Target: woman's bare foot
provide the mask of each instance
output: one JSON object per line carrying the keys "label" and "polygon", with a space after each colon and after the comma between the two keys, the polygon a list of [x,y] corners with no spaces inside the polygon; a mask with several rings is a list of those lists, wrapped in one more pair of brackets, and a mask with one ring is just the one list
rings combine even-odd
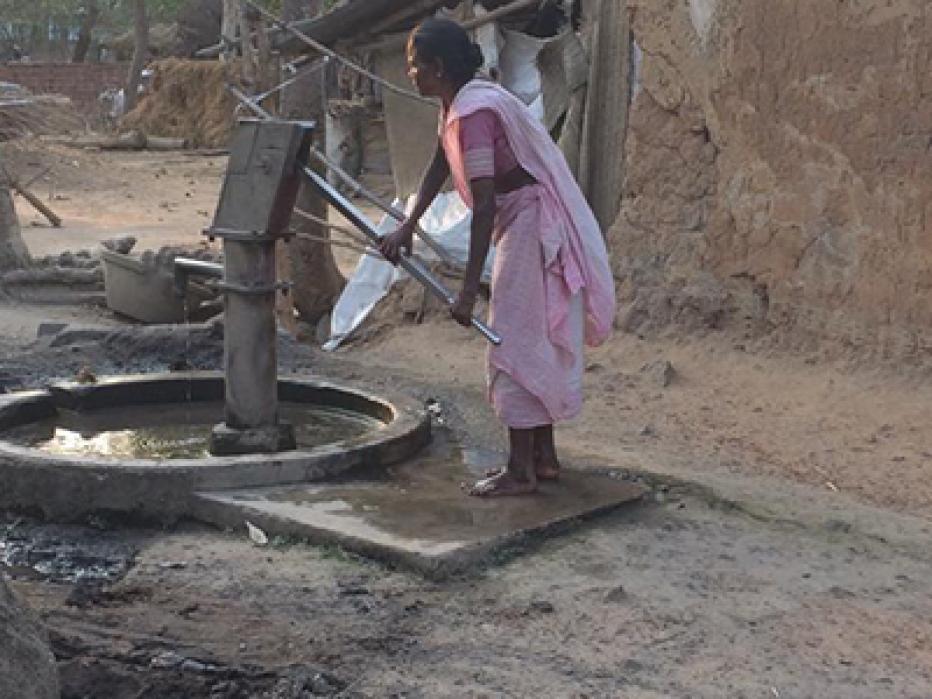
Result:
{"label": "woman's bare foot", "polygon": [[537,491],[537,479],[534,472],[534,429],[509,428],[510,453],[507,467],[502,470],[476,482],[467,489],[468,494],[482,497],[524,495]]}
{"label": "woman's bare foot", "polygon": [[506,469],[478,481],[471,486],[467,488],[467,493],[472,496],[483,497],[508,496],[524,495],[536,492],[537,488],[537,479],[519,479]]}
{"label": "woman's bare foot", "polygon": [[535,455],[535,473],[538,480],[545,481],[559,481],[560,475],[561,465],[555,456],[551,458],[545,458]]}
{"label": "woman's bare foot", "polygon": [[533,459],[536,476],[539,480],[552,481],[559,480],[561,465],[557,457],[552,424],[534,428],[534,438]]}
{"label": "woman's bare foot", "polygon": [[[561,466],[559,462],[556,458],[549,460],[544,460],[535,455],[535,476],[538,481],[558,481],[560,477],[560,472]],[[505,472],[503,467],[498,469],[490,469],[485,472],[485,478],[491,478],[497,476]]]}

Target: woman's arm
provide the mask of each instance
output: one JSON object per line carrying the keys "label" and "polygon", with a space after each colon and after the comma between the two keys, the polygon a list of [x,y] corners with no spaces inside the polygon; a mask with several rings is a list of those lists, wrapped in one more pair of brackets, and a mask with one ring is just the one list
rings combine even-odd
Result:
{"label": "woman's arm", "polygon": [[482,272],[488,253],[493,231],[496,204],[495,197],[494,178],[485,177],[471,180],[470,185],[473,202],[469,254],[462,291],[451,309],[452,315],[457,322],[465,326],[470,326],[474,306],[478,296]]}
{"label": "woman's arm", "polygon": [[433,158],[422,179],[413,211],[393,233],[384,237],[379,247],[380,253],[393,264],[397,264],[402,248],[410,255],[414,230],[419,220],[436,197],[450,173],[449,166],[442,146],[439,141]]}
{"label": "woman's arm", "polygon": [[450,168],[443,147],[438,141],[435,153],[431,162],[422,179],[414,208],[408,218],[416,222],[422,217],[439,192],[450,173]]}

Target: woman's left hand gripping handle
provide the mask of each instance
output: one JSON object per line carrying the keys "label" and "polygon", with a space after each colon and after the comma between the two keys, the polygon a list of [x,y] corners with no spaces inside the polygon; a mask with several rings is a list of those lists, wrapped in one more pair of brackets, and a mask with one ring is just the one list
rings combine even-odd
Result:
{"label": "woman's left hand gripping handle", "polygon": [[397,265],[403,252],[406,256],[411,254],[413,237],[415,222],[411,219],[407,219],[393,232],[383,237],[379,244],[379,251],[387,260],[393,264]]}

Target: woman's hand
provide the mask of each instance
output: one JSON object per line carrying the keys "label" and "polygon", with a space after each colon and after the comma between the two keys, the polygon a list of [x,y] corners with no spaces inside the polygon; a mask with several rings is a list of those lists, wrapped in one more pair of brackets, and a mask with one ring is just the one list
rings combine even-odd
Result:
{"label": "woman's hand", "polygon": [[466,292],[464,289],[459,295],[451,307],[451,314],[456,322],[465,327],[470,327],[472,322],[473,312],[477,297],[476,293]]}
{"label": "woman's hand", "polygon": [[390,234],[383,237],[379,244],[379,251],[387,260],[393,264],[397,264],[403,251],[407,255],[411,254],[413,237],[416,221],[409,218],[404,221],[395,231]]}

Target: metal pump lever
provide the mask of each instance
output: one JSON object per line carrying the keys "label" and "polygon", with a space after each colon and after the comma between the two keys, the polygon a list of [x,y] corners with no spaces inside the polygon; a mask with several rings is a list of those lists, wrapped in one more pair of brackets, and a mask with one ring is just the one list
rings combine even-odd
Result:
{"label": "metal pump lever", "polygon": [[[380,240],[380,236],[365,215],[323,178],[306,165],[300,165],[300,170],[323,195],[326,200],[338,210],[377,246]],[[449,306],[455,302],[455,296],[421,264],[417,260],[402,255],[399,260],[400,266],[427,289]],[[241,103],[263,119],[274,120],[272,115],[252,99],[232,85],[226,87]],[[501,338],[482,322],[473,316],[472,325],[491,343],[497,346],[501,344]],[[315,156],[322,160],[326,161],[325,157],[312,149]],[[392,211],[394,218],[403,218],[400,213]],[[340,175],[349,181],[349,176],[340,171]]]}
{"label": "metal pump lever", "polygon": [[[305,164],[300,170],[320,192],[328,202],[332,205],[377,246],[381,237],[366,216],[325,179]],[[416,259],[402,255],[399,260],[399,265],[422,285],[448,305],[455,303],[455,296]],[[501,344],[501,338],[484,323],[473,316],[471,323],[489,342],[496,346]]]}

